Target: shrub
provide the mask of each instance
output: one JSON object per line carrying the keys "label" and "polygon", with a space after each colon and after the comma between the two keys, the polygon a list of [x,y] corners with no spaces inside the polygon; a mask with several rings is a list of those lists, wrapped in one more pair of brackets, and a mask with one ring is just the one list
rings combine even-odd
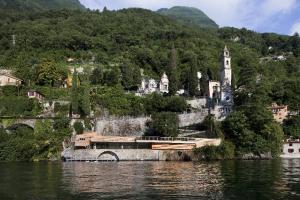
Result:
{"label": "shrub", "polygon": [[37,108],[35,100],[31,99],[29,99],[26,97],[12,97],[9,96],[5,97],[1,97],[0,100],[0,114],[3,116],[18,116],[20,115],[29,116],[33,115],[33,111],[37,112],[38,108]]}
{"label": "shrub", "polygon": [[205,159],[206,160],[216,160],[229,159],[233,159],[235,156],[235,147],[233,143],[227,141],[223,141],[220,146],[206,146],[199,148],[195,148],[194,151],[195,154],[199,160]]}
{"label": "shrub", "polygon": [[83,123],[76,121],[78,122],[75,122],[73,126],[76,133],[77,134],[82,134],[84,132],[84,128],[82,124]]}
{"label": "shrub", "polygon": [[17,96],[18,94],[18,87],[16,86],[5,86],[1,87],[2,94],[5,96]]}
{"label": "shrub", "polygon": [[178,112],[178,113],[186,111],[186,110],[188,107],[186,102],[184,98],[175,96],[169,97],[170,96],[165,97],[159,94],[155,93],[147,96],[146,97],[144,102],[147,113],[150,114],[158,112]]}
{"label": "shrub", "polygon": [[153,135],[160,136],[173,137],[177,137],[179,132],[178,128],[179,126],[179,121],[178,117],[176,113],[164,112],[162,113],[157,113],[152,115],[152,117],[151,128],[153,132]]}

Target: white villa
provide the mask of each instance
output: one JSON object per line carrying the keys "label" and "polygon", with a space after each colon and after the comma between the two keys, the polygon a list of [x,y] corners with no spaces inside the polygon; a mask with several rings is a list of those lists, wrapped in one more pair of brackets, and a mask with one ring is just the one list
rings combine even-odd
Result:
{"label": "white villa", "polygon": [[286,140],[283,146],[282,153],[280,157],[285,158],[300,158],[300,141],[299,139],[295,140],[289,139],[290,140]]}
{"label": "white villa", "polygon": [[12,71],[10,70],[0,70],[0,86],[18,86],[22,84],[22,80],[12,75]]}

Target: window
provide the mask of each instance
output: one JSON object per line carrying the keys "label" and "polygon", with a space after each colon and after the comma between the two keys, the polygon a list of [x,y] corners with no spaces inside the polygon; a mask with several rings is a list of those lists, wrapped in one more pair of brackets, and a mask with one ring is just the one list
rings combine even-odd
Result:
{"label": "window", "polygon": [[293,146],[293,144],[291,143],[289,143],[289,146]]}
{"label": "window", "polygon": [[300,154],[300,150],[299,148],[299,152]]}
{"label": "window", "polygon": [[293,153],[294,151],[294,149],[288,149],[288,153]]}
{"label": "window", "polygon": [[226,61],[226,65],[229,65],[229,61]]}

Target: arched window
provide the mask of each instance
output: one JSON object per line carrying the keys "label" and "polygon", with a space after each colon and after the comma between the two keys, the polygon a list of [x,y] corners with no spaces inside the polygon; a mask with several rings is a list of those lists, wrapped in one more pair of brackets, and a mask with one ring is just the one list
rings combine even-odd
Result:
{"label": "arched window", "polygon": [[227,65],[229,65],[229,61],[227,59],[226,64]]}

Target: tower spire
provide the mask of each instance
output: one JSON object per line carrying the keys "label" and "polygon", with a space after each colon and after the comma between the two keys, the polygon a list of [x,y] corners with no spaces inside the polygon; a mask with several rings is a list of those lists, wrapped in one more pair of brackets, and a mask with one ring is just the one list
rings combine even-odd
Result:
{"label": "tower spire", "polygon": [[224,50],[224,51],[228,51],[227,45],[225,45]]}

